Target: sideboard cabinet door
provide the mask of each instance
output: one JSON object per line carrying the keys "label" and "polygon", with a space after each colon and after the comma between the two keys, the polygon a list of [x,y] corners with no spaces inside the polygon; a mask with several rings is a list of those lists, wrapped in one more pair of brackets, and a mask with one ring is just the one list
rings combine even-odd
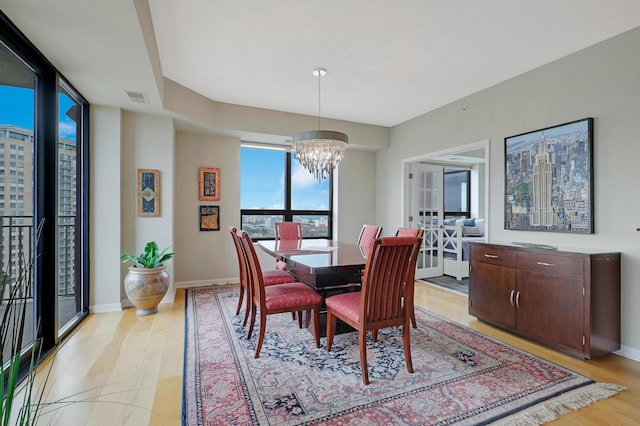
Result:
{"label": "sideboard cabinet door", "polygon": [[539,341],[545,342],[553,346],[557,345],[583,352],[584,316],[583,281],[578,279],[544,274],[523,270],[517,270],[516,326],[519,332]]}

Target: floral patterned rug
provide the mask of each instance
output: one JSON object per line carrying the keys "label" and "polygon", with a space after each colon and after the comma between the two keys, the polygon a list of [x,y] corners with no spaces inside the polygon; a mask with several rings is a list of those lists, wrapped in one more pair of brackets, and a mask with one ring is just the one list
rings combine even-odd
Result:
{"label": "floral patterned rug", "polygon": [[186,299],[185,354],[183,396],[183,425],[303,425],[312,424],[335,425],[441,425],[514,424],[522,420],[535,425],[554,420],[556,414],[583,407],[597,400],[611,396],[624,388],[616,385],[596,383],[585,377],[416,307],[418,329],[411,329],[411,344],[414,374],[406,372],[400,328],[380,329],[378,343],[368,340],[367,348],[371,385],[362,385],[357,332],[336,335],[331,353],[326,351],[324,337],[316,349],[311,332],[298,326],[289,314],[268,315],[265,341],[259,359],[254,358],[257,332],[249,341],[241,324],[243,315],[234,315],[238,295],[237,286],[188,290]]}

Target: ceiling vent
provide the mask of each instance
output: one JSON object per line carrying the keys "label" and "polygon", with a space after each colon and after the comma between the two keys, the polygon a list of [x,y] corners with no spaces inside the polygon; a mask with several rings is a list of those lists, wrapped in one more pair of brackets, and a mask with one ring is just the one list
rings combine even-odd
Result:
{"label": "ceiling vent", "polygon": [[138,103],[147,104],[149,103],[147,97],[145,93],[141,92],[130,91],[126,90],[125,92],[131,101],[134,102]]}

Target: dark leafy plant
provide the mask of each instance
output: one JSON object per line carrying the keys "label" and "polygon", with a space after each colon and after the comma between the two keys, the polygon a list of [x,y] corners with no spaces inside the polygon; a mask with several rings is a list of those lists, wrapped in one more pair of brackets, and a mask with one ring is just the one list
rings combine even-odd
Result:
{"label": "dark leafy plant", "polygon": [[146,244],[144,252],[137,256],[127,253],[122,254],[120,258],[122,263],[132,261],[134,267],[143,268],[156,268],[164,265],[164,263],[173,257],[176,253],[172,252],[168,253],[167,252],[171,246],[165,248],[164,250],[160,251],[156,242],[152,241]]}
{"label": "dark leafy plant", "polygon": [[[42,386],[38,391],[35,386],[35,377],[38,360],[41,354],[39,349],[41,345],[36,342],[31,346],[29,368],[24,379],[27,383],[22,390],[24,397],[19,399],[20,403],[16,405],[16,397],[21,378],[19,374],[22,351],[24,327],[28,322],[26,317],[27,307],[27,297],[32,294],[34,254],[28,252],[28,259],[22,251],[18,254],[22,259],[21,268],[18,272],[17,276],[12,278],[6,271],[12,271],[10,263],[0,274],[0,297],[4,310],[0,327],[0,353],[4,362],[5,355],[9,360],[0,369],[0,395],[4,396],[0,409],[0,425],[6,426],[10,424],[21,425],[35,425],[40,411],[43,406],[42,401],[45,387],[49,377],[48,373]],[[36,237],[36,247],[42,227],[42,222],[38,227]]]}

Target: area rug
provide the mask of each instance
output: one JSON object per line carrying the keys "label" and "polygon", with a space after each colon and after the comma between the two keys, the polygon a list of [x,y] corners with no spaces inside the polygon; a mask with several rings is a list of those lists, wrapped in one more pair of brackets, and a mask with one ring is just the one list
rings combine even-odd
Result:
{"label": "area rug", "polygon": [[444,275],[443,276],[433,277],[421,279],[420,281],[450,290],[464,295],[468,295],[468,278],[464,278],[461,280],[457,280],[455,277]]}
{"label": "area rug", "polygon": [[237,286],[225,287],[188,290],[186,301],[184,382],[183,387],[183,425],[351,425],[436,425],[519,424],[540,424],[554,419],[556,414],[583,407],[597,400],[611,396],[624,388],[616,385],[596,383],[585,377],[416,307],[417,329],[411,329],[411,348],[415,373],[406,372],[400,328],[380,329],[378,343],[369,340],[367,348],[371,385],[362,385],[357,332],[336,335],[331,353],[326,351],[324,337],[320,348],[316,348],[311,333],[299,327],[289,314],[269,315],[265,340],[259,359],[254,358],[256,334],[249,341],[241,324],[243,315],[234,316],[238,295]]}

